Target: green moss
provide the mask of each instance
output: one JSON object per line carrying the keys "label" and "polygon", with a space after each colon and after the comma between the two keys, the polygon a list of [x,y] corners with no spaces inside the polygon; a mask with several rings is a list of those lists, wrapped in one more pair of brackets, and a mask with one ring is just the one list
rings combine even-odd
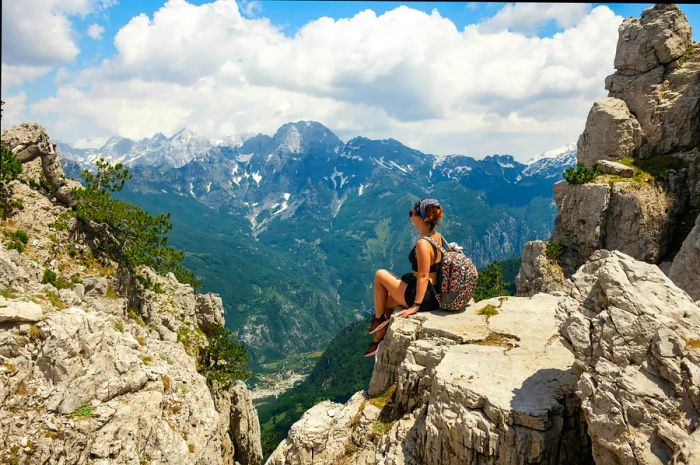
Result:
{"label": "green moss", "polygon": [[1,291],[0,292],[0,296],[1,296],[7,299],[15,299],[19,296],[17,294],[13,292],[10,288],[6,288]]}
{"label": "green moss", "polygon": [[66,305],[62,302],[57,294],[51,291],[47,291],[44,295],[46,300],[54,307],[59,310],[66,308]]}
{"label": "green moss", "polygon": [[114,329],[119,332],[124,332],[125,329],[122,321],[118,321],[114,323]]}
{"label": "green moss", "polygon": [[146,355],[142,356],[141,355],[141,359],[144,364],[144,365],[149,366],[152,364],[153,360],[154,359],[150,356]]}
{"label": "green moss", "polygon": [[109,299],[113,299],[113,300],[118,298],[118,296],[114,290],[111,285],[109,285],[105,293],[105,297]]}
{"label": "green moss", "polygon": [[479,310],[479,314],[487,317],[487,321],[491,316],[497,315],[499,313],[497,309],[494,305],[490,304],[488,304]]}
{"label": "green moss", "polygon": [[139,314],[138,314],[136,309],[132,307],[129,307],[127,313],[129,318],[133,320],[134,322],[140,326],[145,326],[145,324],[143,320]]}
{"label": "green moss", "polygon": [[90,418],[94,411],[94,407],[89,404],[84,404],[78,408],[70,414],[70,417],[74,419],[79,418]]}
{"label": "green moss", "polygon": [[396,382],[390,386],[381,394],[377,396],[373,397],[368,400],[371,404],[380,409],[383,409],[391,399],[396,391],[397,386]]}

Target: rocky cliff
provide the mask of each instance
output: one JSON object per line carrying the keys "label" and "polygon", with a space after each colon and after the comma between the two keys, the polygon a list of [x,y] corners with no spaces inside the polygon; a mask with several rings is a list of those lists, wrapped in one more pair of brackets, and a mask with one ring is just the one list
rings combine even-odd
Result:
{"label": "rocky cliff", "polygon": [[[584,130],[578,141],[577,161],[589,167],[598,166],[599,174],[589,182],[576,185],[563,180],[553,187],[558,210],[551,239],[564,249],[557,260],[566,276],[570,276],[598,249],[619,250],[639,260],[660,265],[667,272],[673,267],[672,279],[696,300],[700,298],[694,280],[698,267],[697,254],[679,253],[679,250],[692,250],[697,233],[688,235],[700,210],[700,44],[692,43],[690,27],[683,12],[676,5],[659,4],[643,12],[641,18],[628,18],[620,26],[615,62],[616,72],[605,79],[605,87],[609,92],[608,97],[594,103],[588,116]],[[519,280],[521,292],[525,295],[547,290],[552,272],[541,265],[522,268]],[[532,254],[532,245],[525,248]]]}
{"label": "rocky cliff", "polygon": [[[195,352],[208,344],[207,334],[224,322],[222,300],[215,294],[196,294],[190,286],[179,283],[171,273],[164,277],[145,267],[130,275],[108,260],[101,260],[75,231],[72,218],[63,214],[71,182],[63,179],[52,143],[38,125],[28,125],[3,131],[2,140],[18,152],[35,150],[34,156],[25,160],[22,178],[9,185],[14,211],[0,223],[2,231],[0,254],[0,462],[15,464],[259,464],[262,459],[257,415],[245,385],[240,381],[225,389],[207,381],[197,370]],[[14,135],[41,134],[38,140],[21,141]],[[43,185],[39,173],[44,173],[49,185]]]}
{"label": "rocky cliff", "polygon": [[[645,11],[640,19],[626,19],[621,26],[614,74],[605,81],[611,96],[594,104],[579,143],[579,161],[595,171],[590,182],[580,184],[558,183],[554,190],[559,213],[551,241],[528,243],[523,252],[523,263],[517,280],[519,297],[503,297],[477,302],[458,314],[437,312],[393,319],[378,352],[370,385],[343,405],[327,401],[308,410],[268,460],[268,465],[325,464],[646,464],[696,464],[700,455],[700,308],[695,302],[700,255],[697,224],[698,174],[700,55],[698,45],[691,43],[688,22],[675,5],[658,5]],[[673,281],[655,264],[661,264]]]}

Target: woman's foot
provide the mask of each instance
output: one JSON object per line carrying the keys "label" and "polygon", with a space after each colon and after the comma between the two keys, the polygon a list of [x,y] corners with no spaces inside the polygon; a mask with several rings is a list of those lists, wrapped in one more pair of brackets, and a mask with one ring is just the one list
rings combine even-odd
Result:
{"label": "woman's foot", "polygon": [[373,334],[377,332],[389,324],[390,318],[385,315],[387,314],[382,314],[381,318],[374,318],[368,330],[368,334]]}
{"label": "woman's foot", "polygon": [[375,356],[378,349],[379,344],[381,341],[376,342],[372,341],[369,347],[365,353],[362,355],[365,357],[373,357]]}

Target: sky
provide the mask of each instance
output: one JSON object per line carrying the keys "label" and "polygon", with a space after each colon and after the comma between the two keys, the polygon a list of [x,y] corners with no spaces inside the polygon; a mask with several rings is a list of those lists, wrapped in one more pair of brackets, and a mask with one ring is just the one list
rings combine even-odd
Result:
{"label": "sky", "polygon": [[[95,148],[114,135],[138,139],[161,132],[169,136],[186,127],[213,140],[231,135],[270,134],[287,121],[318,120],[345,141],[358,135],[376,139],[394,138],[411,147],[436,155],[465,154],[479,158],[495,153],[510,154],[522,161],[577,140],[593,101],[606,95],[603,78],[612,73],[618,27],[625,17],[638,16],[652,4],[624,4],[380,2],[225,0],[210,1],[190,0],[148,1],[130,0],[16,0],[2,2],[2,128],[26,121],[40,122],[54,140]],[[692,27],[695,42],[700,31],[700,5],[680,4]]]}

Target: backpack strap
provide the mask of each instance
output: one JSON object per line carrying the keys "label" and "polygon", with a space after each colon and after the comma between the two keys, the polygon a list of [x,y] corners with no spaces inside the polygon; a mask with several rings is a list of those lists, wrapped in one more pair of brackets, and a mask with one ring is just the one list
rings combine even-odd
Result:
{"label": "backpack strap", "polygon": [[[440,250],[442,254],[443,259],[447,253],[445,249],[441,244],[437,244],[433,239],[427,236],[423,236],[422,238],[427,240],[434,247]],[[444,240],[444,237],[443,239],[441,235],[441,239]]]}

